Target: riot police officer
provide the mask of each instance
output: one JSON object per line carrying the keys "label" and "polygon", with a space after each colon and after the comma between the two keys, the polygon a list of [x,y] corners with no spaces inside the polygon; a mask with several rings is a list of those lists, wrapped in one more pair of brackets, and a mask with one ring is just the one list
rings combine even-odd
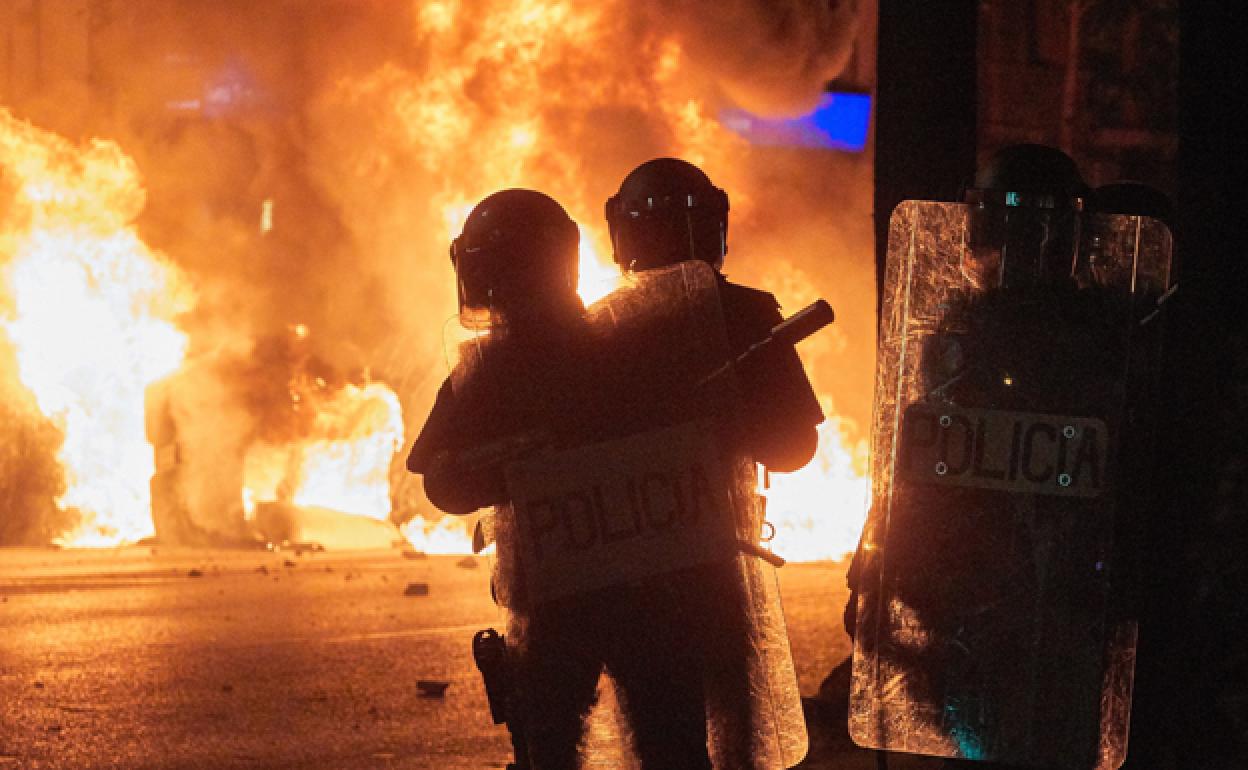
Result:
{"label": "riot police officer", "polygon": [[[1078,218],[1089,190],[1073,160],[1059,149],[1037,144],[1016,144],[997,150],[977,171],[963,197],[969,206],[968,243],[956,266],[965,287],[988,298],[987,302],[963,292],[947,297],[943,328],[930,338],[924,352],[923,378],[929,398],[956,399],[958,393],[976,392],[974,399],[1002,405],[1020,401],[1034,403],[1037,393],[1018,394],[1036,378],[1011,376],[993,351],[967,349],[978,344],[1000,342],[1004,350],[1014,346],[1025,354],[1016,358],[1025,365],[1029,354],[1007,330],[1010,325],[1044,330],[1045,326],[1025,317],[1028,308],[1046,312],[1035,300],[1024,300],[1022,295],[1058,287],[1072,288],[1078,237]],[[851,638],[855,633],[858,591],[872,566],[860,543],[846,575],[850,594],[843,616],[845,627]],[[1004,210],[1013,213],[1011,220],[1001,215]],[[1047,366],[1053,361],[1036,361]],[[875,519],[869,515],[868,528]]]}
{"label": "riot police officer", "polygon": [[[579,230],[560,205],[546,195],[530,190],[509,188],[486,197],[471,211],[460,234],[450,245],[461,324],[470,329],[488,331],[483,343],[493,345],[487,354],[474,344],[464,345],[456,372],[444,382],[406,461],[409,471],[422,475],[428,500],[443,511],[459,515],[509,501],[504,474],[505,463],[543,443],[556,440],[552,434],[562,426],[570,432],[585,426],[576,424],[584,412],[573,408],[557,418],[568,397],[584,392],[584,308],[576,292]],[[519,766],[529,768],[529,745],[534,768],[574,767],[581,712],[578,704],[552,716],[535,694],[560,689],[561,682],[540,682],[529,665],[543,654],[541,640],[521,639],[529,620],[514,595],[520,590],[508,567],[515,559],[501,543],[498,574],[493,577],[501,603],[512,611],[508,635],[519,670],[511,673],[512,689],[504,694]]]}
{"label": "riot police officer", "polygon": [[[713,273],[730,359],[738,359],[731,375],[742,396],[732,404],[731,439],[743,459],[763,464],[769,471],[791,472],[805,465],[813,457],[817,442],[816,426],[823,420],[822,410],[793,347],[773,345],[743,359],[738,358],[782,321],[778,303],[772,294],[728,281],[721,270],[727,250],[729,198],[694,164],[664,156],[640,164],[624,178],[617,193],[606,202],[605,210],[615,261],[623,273],[635,279],[682,264],[706,264]],[[751,649],[759,647],[759,624],[745,586],[766,583],[765,567],[743,556],[737,564],[705,566],[682,573],[685,581],[704,586],[703,594],[735,597],[722,605],[723,612],[708,625],[716,627],[717,650],[695,650],[705,659],[714,659],[712,677],[724,683],[707,707],[713,723],[717,718],[736,727],[716,730],[723,739],[716,760],[732,767],[762,767],[767,750],[734,733],[754,731],[760,723],[783,724],[783,718],[765,712],[777,704],[756,703],[748,682],[763,677],[785,678],[775,670],[784,666],[751,660]],[[630,715],[636,730],[661,731],[652,714],[642,710]],[[774,647],[787,651],[787,639],[774,639]],[[773,609],[783,636],[782,612]],[[685,742],[697,741],[694,731],[687,731]],[[746,539],[757,539],[758,532],[746,532]],[[793,683],[780,682],[777,693]]]}
{"label": "riot police officer", "polygon": [[[727,249],[729,198],[699,167],[681,159],[662,157],[641,163],[624,178],[617,193],[605,205],[615,262],[624,273],[654,269],[687,260],[703,261],[715,270],[731,350],[738,355],[763,337],[782,320],[778,301],[771,293],[727,281],[722,271]],[[749,437],[751,455],[771,471],[787,472],[803,467],[813,456],[817,442],[816,426],[823,420],[822,410],[793,348],[776,347],[737,370],[745,393],[755,396],[744,401],[743,434]]]}
{"label": "riot police officer", "polygon": [[850,581],[862,595],[855,628],[853,737],[864,745],[1009,766],[1088,767],[1123,758],[1135,640],[1133,619],[1123,610],[1131,576],[1120,547],[1146,479],[1150,386],[1157,350],[1145,325],[1169,284],[1169,238],[1157,222],[1087,214],[1087,189],[1070,159],[1053,148],[1024,145],[1005,148],[981,170],[963,205],[909,200],[894,211],[877,380],[877,410],[875,506]]}

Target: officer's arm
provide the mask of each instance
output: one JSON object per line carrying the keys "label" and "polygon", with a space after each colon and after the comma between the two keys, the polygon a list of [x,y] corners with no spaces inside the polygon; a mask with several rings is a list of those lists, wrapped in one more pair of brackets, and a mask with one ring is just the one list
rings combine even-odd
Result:
{"label": "officer's arm", "polygon": [[[743,396],[743,407],[737,427],[746,448],[756,460],[772,471],[787,472],[798,470],[809,462],[815,454],[818,438],[816,426],[823,421],[822,411],[795,349],[789,344],[769,344],[749,355],[736,369]],[[769,335],[784,319],[773,294],[726,282],[721,282],[721,299],[730,345],[735,355],[739,355]]]}
{"label": "officer's arm", "polygon": [[471,445],[476,438],[456,406],[452,389],[447,381],[440,389],[431,412],[408,456],[406,465],[410,472],[422,475],[426,494],[431,503],[444,512],[461,515],[505,500],[501,465],[463,446]]}
{"label": "officer's arm", "polygon": [[789,436],[782,439],[770,436],[764,436],[758,441],[754,451],[755,459],[772,471],[786,473],[801,469],[813,458],[817,448],[817,432],[814,426],[796,430]]}
{"label": "officer's arm", "polygon": [[444,451],[434,454],[426,465],[423,473],[426,496],[439,509],[455,515],[463,515],[484,507],[502,502],[507,498],[502,471],[497,465],[482,467],[474,465],[457,452]]}
{"label": "officer's arm", "polygon": [[823,419],[822,411],[796,352],[790,347],[778,346],[764,352],[741,373],[746,395],[744,422],[749,448],[755,459],[770,470],[778,472],[792,472],[804,467],[815,455],[818,439],[817,426]]}

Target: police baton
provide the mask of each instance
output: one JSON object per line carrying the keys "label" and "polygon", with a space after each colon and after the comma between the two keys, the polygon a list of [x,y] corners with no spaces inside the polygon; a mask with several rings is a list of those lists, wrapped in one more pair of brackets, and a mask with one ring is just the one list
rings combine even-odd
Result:
{"label": "police baton", "polygon": [[794,345],[817,332],[835,320],[834,310],[826,300],[819,299],[774,327],[771,332],[769,340],[783,344]]}
{"label": "police baton", "polygon": [[835,321],[835,311],[826,300],[820,298],[772,328],[767,337],[756,342],[734,359],[729,361],[699,381],[696,387],[700,388],[714,381],[766,348],[774,344],[793,346]]}

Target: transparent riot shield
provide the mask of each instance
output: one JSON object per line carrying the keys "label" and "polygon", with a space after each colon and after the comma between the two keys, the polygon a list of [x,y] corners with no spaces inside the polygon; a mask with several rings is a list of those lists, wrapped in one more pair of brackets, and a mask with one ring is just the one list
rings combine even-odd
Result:
{"label": "transparent riot shield", "polygon": [[[1132,515],[1142,509],[1151,447],[1151,406],[1159,350],[1158,307],[1169,291],[1170,234],[1162,223],[1143,217],[1026,213],[977,210],[964,204],[906,201],[894,211],[890,225],[877,370],[872,453],[873,504],[863,542],[849,725],[858,744],[885,750],[1049,768],[1115,768],[1125,757],[1135,649],[1135,626],[1130,613]],[[1005,221],[1055,242],[1064,227],[1067,252],[1008,244],[1025,258],[1010,264],[1011,253],[982,235]]]}
{"label": "transparent riot shield", "polygon": [[[638,274],[624,287],[591,307],[574,340],[545,339],[533,346],[501,329],[473,339],[461,354],[452,381],[457,397],[474,408],[495,409],[504,424],[524,412],[528,433],[506,439],[519,449],[504,463],[509,504],[496,508],[487,528],[497,544],[495,593],[509,612],[509,636],[519,660],[589,661],[609,674],[623,720],[634,733],[664,731],[665,725],[637,724],[664,710],[667,698],[692,694],[702,701],[711,754],[718,767],[779,768],[795,765],[806,753],[806,734],[773,568],[740,548],[743,542],[756,544],[762,529],[754,465],[726,436],[741,396],[731,370],[715,274],[703,263],[688,263]],[[633,760],[590,738],[585,766],[628,767]],[[643,672],[676,660],[659,693]],[[560,697],[549,693],[527,693],[526,698]],[[546,705],[529,700],[538,713]]]}

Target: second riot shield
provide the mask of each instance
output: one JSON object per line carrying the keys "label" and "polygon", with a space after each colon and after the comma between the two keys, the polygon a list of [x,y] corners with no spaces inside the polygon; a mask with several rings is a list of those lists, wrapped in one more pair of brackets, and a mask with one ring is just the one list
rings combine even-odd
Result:
{"label": "second riot shield", "polygon": [[[908,200],[896,209],[891,220],[880,337],[872,447],[873,505],[862,544],[849,729],[858,744],[879,749],[1034,767],[1116,768],[1124,757],[1135,652],[1135,626],[1130,613],[1132,514],[1143,493],[1151,451],[1151,401],[1159,352],[1158,307],[1169,289],[1170,235],[1162,223],[1143,217],[1084,215],[1068,211],[1021,211]],[[1036,239],[990,237],[1004,233],[1037,233]]]}

